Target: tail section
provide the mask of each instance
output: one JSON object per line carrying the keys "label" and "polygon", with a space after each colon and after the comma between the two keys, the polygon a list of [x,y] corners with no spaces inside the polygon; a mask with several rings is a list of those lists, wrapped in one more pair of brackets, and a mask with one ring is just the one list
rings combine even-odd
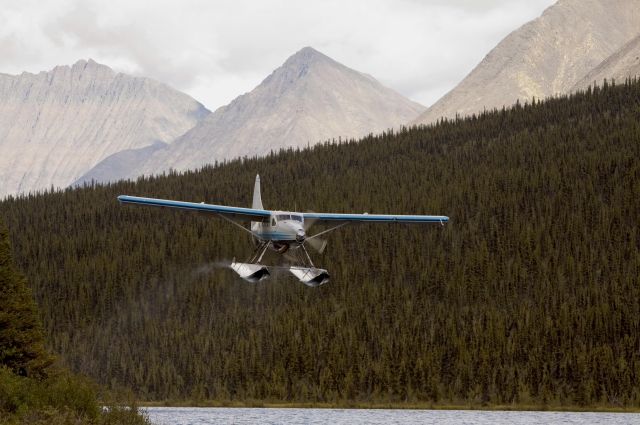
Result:
{"label": "tail section", "polygon": [[260,182],[260,178],[259,175],[256,175],[254,190],[253,197],[252,208],[255,209],[264,209],[261,198]]}

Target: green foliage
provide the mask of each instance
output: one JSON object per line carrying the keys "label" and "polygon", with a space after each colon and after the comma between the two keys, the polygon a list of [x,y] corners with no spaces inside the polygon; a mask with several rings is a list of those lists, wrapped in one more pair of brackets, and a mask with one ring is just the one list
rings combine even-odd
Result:
{"label": "green foliage", "polygon": [[71,374],[63,369],[51,367],[53,359],[45,350],[41,327],[38,317],[38,311],[23,277],[14,267],[6,228],[0,220],[0,403],[0,423],[13,424],[44,424],[48,425],[85,423],[92,424],[146,424],[146,419],[134,408],[124,409],[117,406],[106,411],[98,404],[96,386],[87,379]]}
{"label": "green foliage", "polygon": [[149,423],[135,407],[125,407],[113,406],[103,410],[97,401],[96,385],[92,383],[87,379],[61,371],[55,371],[45,378],[41,380],[19,376],[3,366],[0,370],[0,422],[8,424],[44,424],[48,425],[65,424],[120,424],[143,425]]}
{"label": "green foliage", "polygon": [[12,373],[9,369],[3,368],[0,372],[0,409],[5,412],[24,416],[29,415],[35,415],[37,411],[42,413],[52,409],[59,409],[63,412],[72,412],[74,416],[88,418],[94,420],[99,416],[100,409],[96,402],[95,385],[90,384],[87,380],[62,372],[58,372],[42,380],[38,380],[19,376]]}
{"label": "green foliage", "polygon": [[[235,161],[183,174],[6,199],[0,208],[11,227],[17,262],[27,275],[43,313],[43,322],[52,347],[72,369],[113,388],[128,387],[145,399],[324,401],[415,401],[489,403],[531,403],[630,406],[640,405],[640,228],[640,84],[630,82],[622,86],[612,86],[427,127],[405,129],[338,144],[328,143],[303,152],[291,150],[263,158]],[[248,239],[229,223],[199,214],[120,206],[115,197],[120,194],[249,206],[255,173],[261,173],[265,207],[292,209],[297,205],[314,211],[446,214],[452,218],[446,227],[350,225],[331,235],[329,249],[315,260],[333,274],[331,283],[311,290],[285,274],[258,285],[242,283],[231,271],[214,266],[232,257],[247,258],[252,248]]]}
{"label": "green foliage", "polygon": [[6,366],[18,374],[39,377],[44,375],[46,367],[51,364],[52,358],[45,351],[41,324],[37,311],[37,307],[23,276],[14,268],[7,230],[2,221],[0,221],[0,366]]}

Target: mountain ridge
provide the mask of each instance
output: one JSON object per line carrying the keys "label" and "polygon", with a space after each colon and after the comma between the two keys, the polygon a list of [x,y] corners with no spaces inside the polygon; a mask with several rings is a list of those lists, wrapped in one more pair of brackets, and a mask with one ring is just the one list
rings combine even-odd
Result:
{"label": "mountain ridge", "polygon": [[303,147],[328,140],[342,138],[354,138],[398,126],[425,110],[424,106],[409,100],[379,83],[372,77],[347,67],[310,47],[305,47],[291,56],[251,91],[239,96],[227,105],[220,107],[204,120],[168,146],[154,152],[144,164],[129,175],[116,178],[155,174],[170,169],[182,170],[195,169],[211,163],[243,156],[258,156],[289,147]]}
{"label": "mountain ridge", "polygon": [[640,34],[630,41],[592,70],[573,86],[572,91],[584,89],[590,86],[602,84],[604,80],[615,81],[619,83],[623,82],[628,78],[632,78],[640,76]]}
{"label": "mountain ridge", "polygon": [[109,67],[94,61],[81,59],[70,65],[59,65],[50,70],[37,73],[24,72],[18,75],[0,74],[0,179],[3,183],[0,189],[0,196],[68,186],[103,159],[119,151],[146,147],[158,140],[169,142],[185,132],[210,113],[204,106],[187,95],[155,80],[115,72]]}
{"label": "mountain ridge", "polygon": [[499,42],[463,80],[411,123],[416,124],[426,124],[434,122],[443,117],[450,118],[467,115],[514,104],[517,100],[528,101],[534,97],[538,99],[569,92],[576,82],[640,32],[640,8],[637,0],[561,0],[548,8],[537,18],[516,29]]}

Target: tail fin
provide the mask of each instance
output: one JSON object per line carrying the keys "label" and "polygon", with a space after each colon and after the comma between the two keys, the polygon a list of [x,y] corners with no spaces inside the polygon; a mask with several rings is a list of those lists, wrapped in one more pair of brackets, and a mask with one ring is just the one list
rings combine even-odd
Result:
{"label": "tail fin", "polygon": [[252,209],[264,209],[261,198],[260,182],[260,178],[259,175],[256,175],[253,197]]}

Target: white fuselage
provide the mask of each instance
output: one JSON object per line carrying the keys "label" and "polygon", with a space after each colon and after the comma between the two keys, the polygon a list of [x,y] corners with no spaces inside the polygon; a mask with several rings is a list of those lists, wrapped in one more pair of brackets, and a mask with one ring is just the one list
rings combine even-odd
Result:
{"label": "white fuselage", "polygon": [[302,214],[293,212],[277,211],[273,211],[268,222],[251,222],[251,231],[262,240],[282,243],[287,244],[295,243],[299,245],[304,242],[306,235],[304,228],[304,219]]}

